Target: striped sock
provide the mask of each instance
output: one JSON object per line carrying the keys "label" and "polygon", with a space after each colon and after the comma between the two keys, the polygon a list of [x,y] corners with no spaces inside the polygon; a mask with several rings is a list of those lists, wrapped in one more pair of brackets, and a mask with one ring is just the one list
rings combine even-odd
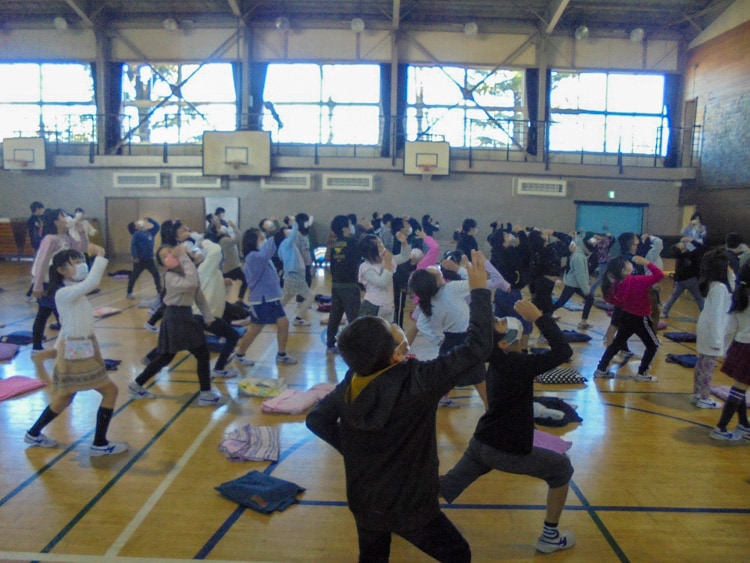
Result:
{"label": "striped sock", "polygon": [[543,528],[543,535],[544,539],[549,540],[554,540],[559,537],[558,527],[558,523],[550,523],[545,520]]}
{"label": "striped sock", "polygon": [[730,390],[729,394],[723,408],[722,413],[717,426],[720,430],[725,431],[735,412],[738,412],[740,408],[745,408],[745,391],[733,386]]}

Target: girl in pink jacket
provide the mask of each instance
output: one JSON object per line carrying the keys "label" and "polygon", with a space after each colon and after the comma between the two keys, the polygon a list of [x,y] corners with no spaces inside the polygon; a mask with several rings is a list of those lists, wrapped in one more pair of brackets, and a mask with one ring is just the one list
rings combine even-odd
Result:
{"label": "girl in pink jacket", "polygon": [[[658,378],[647,373],[660,343],[650,317],[652,311],[648,290],[665,276],[658,266],[639,256],[633,257],[632,262],[621,256],[609,261],[601,285],[603,294],[606,301],[623,309],[623,314],[615,338],[605,351],[594,374],[594,378],[613,378],[614,374],[608,371],[608,365],[617,352],[622,349],[630,336],[636,334],[646,347],[635,380],[645,382],[655,382]],[[633,263],[647,267],[650,273],[646,275],[632,275]]]}

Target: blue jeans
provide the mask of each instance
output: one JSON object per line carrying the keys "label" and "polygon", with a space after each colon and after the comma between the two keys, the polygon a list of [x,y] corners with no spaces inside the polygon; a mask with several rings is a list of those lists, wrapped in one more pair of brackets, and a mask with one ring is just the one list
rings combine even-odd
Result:
{"label": "blue jeans", "polygon": [[686,290],[689,291],[697,303],[699,310],[703,311],[704,302],[704,298],[701,296],[699,288],[699,282],[697,278],[693,277],[686,280],[674,282],[674,288],[672,294],[664,306],[662,312],[664,316],[668,315],[674,303]]}

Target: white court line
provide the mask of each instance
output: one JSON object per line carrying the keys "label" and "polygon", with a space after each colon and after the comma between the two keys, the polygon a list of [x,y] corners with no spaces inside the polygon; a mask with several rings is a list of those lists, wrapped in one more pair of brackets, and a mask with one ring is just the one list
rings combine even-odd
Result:
{"label": "white court line", "polygon": [[190,460],[209,434],[222,418],[215,413],[210,422],[205,427],[160,484],[148,500],[125,528],[121,534],[112,544],[103,557],[107,561],[116,556],[129,540],[148,515]]}

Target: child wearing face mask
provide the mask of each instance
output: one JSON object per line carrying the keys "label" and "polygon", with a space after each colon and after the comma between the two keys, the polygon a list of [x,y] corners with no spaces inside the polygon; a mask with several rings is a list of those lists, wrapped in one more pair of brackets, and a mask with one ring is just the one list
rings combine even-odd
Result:
{"label": "child wearing face mask", "polygon": [[93,307],[85,296],[99,285],[108,263],[104,256],[104,249],[90,243],[89,250],[95,257],[90,273],[82,253],[72,249],[62,250],[54,256],[49,272],[50,290],[55,296],[55,302],[62,321],[61,331],[56,344],[57,356],[53,373],[54,398],[26,434],[23,440],[32,446],[47,448],[55,448],[58,442],[40,432],[69,405],[78,391],[95,390],[103,397],[97,413],[95,437],[88,453],[92,456],[104,456],[117,454],[127,451],[129,446],[126,442],[108,442],[107,433],[118,393],[118,387],[108,377],[94,331]]}
{"label": "child wearing face mask", "polygon": [[495,320],[494,346],[489,359],[487,374],[487,389],[489,400],[489,409],[480,419],[467,448],[459,462],[447,474],[440,477],[440,494],[449,504],[474,481],[493,469],[504,472],[529,476],[544,480],[548,484],[547,507],[543,529],[534,547],[540,552],[550,553],[575,546],[575,537],[572,532],[557,528],[566,500],[573,469],[568,457],[533,445],[534,428],[533,385],[536,376],[558,366],[569,359],[573,352],[564,335],[550,316],[544,314],[531,302],[519,301],[514,306],[516,312],[528,322],[533,322],[545,336],[551,349],[541,354],[523,354],[520,340],[524,327],[519,319],[508,316]]}
{"label": "child wearing face mask", "polygon": [[158,354],[128,387],[131,396],[135,399],[153,399],[157,396],[142,386],[173,360],[177,352],[187,350],[196,358],[200,392],[198,403],[200,407],[219,406],[224,402],[223,396],[211,390],[210,359],[210,351],[206,342],[203,325],[194,317],[192,307],[195,303],[201,312],[205,325],[211,325],[215,320],[208,303],[200,287],[200,279],[195,265],[188,255],[186,246],[181,244],[174,247],[163,246],[157,250],[157,262],[167,270],[164,277],[165,294],[163,300],[165,306],[164,315],[160,328],[157,350]]}

